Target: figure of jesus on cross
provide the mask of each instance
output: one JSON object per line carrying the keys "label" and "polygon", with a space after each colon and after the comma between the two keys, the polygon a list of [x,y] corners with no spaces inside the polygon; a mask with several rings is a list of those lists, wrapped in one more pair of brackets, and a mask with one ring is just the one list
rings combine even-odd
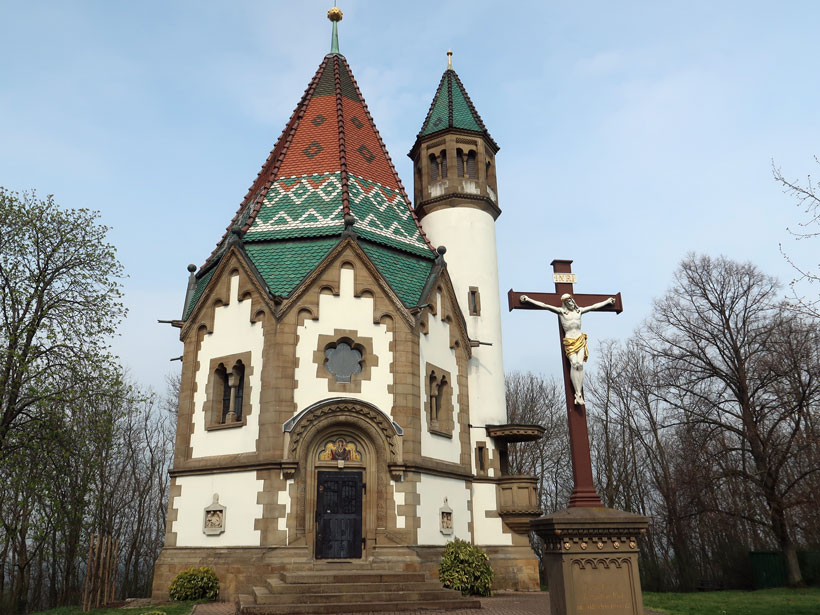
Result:
{"label": "figure of jesus on cross", "polygon": [[574,393],[574,404],[579,405],[584,405],[583,390],[584,364],[587,360],[589,355],[587,340],[587,335],[581,331],[581,315],[587,312],[600,309],[616,303],[616,299],[613,297],[586,307],[579,307],[570,293],[564,293],[560,298],[563,306],[557,307],[537,301],[525,295],[520,295],[520,302],[525,303],[530,303],[558,314],[561,328],[563,332],[562,344],[566,355],[570,363],[570,378]]}
{"label": "figure of jesus on cross", "polygon": [[[555,293],[521,293],[511,290],[508,294],[509,309],[545,309],[557,314],[559,318],[559,334],[563,351],[563,368],[569,429],[571,458],[575,485],[570,500],[570,507],[578,506],[601,507],[602,503],[593,483],[585,405],[583,393],[584,363],[588,357],[587,336],[581,330],[581,315],[591,311],[613,311],[619,314],[622,310],[620,293],[613,295],[597,295],[573,294],[573,284],[576,277],[571,273],[571,260],[555,260],[551,263],[554,273]],[[585,305],[579,307],[577,300]]]}

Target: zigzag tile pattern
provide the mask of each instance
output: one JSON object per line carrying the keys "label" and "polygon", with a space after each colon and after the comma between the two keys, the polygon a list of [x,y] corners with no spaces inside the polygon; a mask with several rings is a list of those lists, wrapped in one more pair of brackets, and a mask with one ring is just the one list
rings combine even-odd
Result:
{"label": "zigzag tile pattern", "polygon": [[[297,177],[292,177],[276,180],[266,196],[255,221],[244,237],[246,242],[301,237],[315,237],[337,234],[344,228],[340,173],[324,173]],[[360,236],[385,245],[425,256],[429,255],[429,251],[402,196],[398,191],[360,177],[348,174],[348,187],[351,211],[356,219],[355,230]]]}

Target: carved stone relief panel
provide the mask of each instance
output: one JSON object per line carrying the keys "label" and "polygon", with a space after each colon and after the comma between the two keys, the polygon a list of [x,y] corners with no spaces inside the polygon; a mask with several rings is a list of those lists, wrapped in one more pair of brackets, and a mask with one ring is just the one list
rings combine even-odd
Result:
{"label": "carved stone relief panel", "polygon": [[225,531],[225,519],[226,507],[219,503],[219,494],[214,494],[212,503],[204,509],[203,526],[203,533],[207,535],[219,535]]}

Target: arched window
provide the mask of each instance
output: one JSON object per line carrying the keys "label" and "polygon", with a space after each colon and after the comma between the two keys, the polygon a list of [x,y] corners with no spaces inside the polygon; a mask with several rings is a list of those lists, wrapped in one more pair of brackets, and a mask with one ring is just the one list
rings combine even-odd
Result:
{"label": "arched window", "polygon": [[220,429],[230,427],[240,427],[245,425],[247,415],[252,412],[250,397],[250,382],[245,380],[252,374],[251,359],[251,352],[245,352],[211,359],[208,369],[209,373],[206,389],[206,402],[203,408],[206,415],[205,430]]}
{"label": "arched window", "polygon": [[454,418],[453,393],[450,382],[452,377],[449,372],[428,363],[426,369],[426,375],[423,381],[426,387],[425,398],[425,409],[428,431],[436,435],[453,438]]}
{"label": "arched window", "polygon": [[449,391],[449,384],[446,376],[442,374],[438,385],[436,405],[437,411],[436,419],[439,420],[443,405],[449,401],[450,392]]}
{"label": "arched window", "polygon": [[446,151],[442,150],[440,154],[440,179],[447,179],[447,156]]}
{"label": "arched window", "polygon": [[473,149],[467,153],[466,162],[466,173],[467,177],[473,179],[477,179],[477,174],[476,153]]}
{"label": "arched window", "polygon": [[437,159],[435,155],[431,154],[429,157],[430,171],[430,181],[433,182],[437,181],[439,177],[439,168]]}
{"label": "arched window", "polygon": [[456,151],[457,175],[459,177],[465,177],[465,157],[464,153],[462,149],[458,148]]}
{"label": "arched window", "polygon": [[215,373],[216,382],[215,399],[221,399],[221,405],[220,422],[224,423],[228,412],[229,412],[231,396],[231,390],[228,384],[228,378],[227,371],[224,364],[220,363]]}
{"label": "arched window", "polygon": [[435,371],[432,371],[429,377],[429,387],[428,389],[430,397],[430,418],[431,426],[435,429],[437,429],[441,400],[441,396],[439,384]]}
{"label": "arched window", "polygon": [[232,387],[234,400],[233,409],[236,421],[241,421],[243,412],[244,386],[245,367],[241,360],[238,360],[232,371],[233,378],[234,382]]}
{"label": "arched window", "polygon": [[229,372],[224,363],[220,363],[215,371],[214,398],[219,405],[218,422],[222,424],[235,423],[242,420],[244,405],[244,392],[245,366],[241,360],[237,360]]}

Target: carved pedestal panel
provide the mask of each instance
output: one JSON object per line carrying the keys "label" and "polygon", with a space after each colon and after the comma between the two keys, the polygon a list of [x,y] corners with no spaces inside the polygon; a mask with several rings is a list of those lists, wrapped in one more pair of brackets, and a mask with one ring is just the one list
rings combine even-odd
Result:
{"label": "carved pedestal panel", "polygon": [[550,614],[555,615],[579,615],[590,613],[613,615],[643,615],[643,607],[638,568],[638,537],[645,532],[649,521],[647,517],[605,508],[570,508],[530,522],[531,527],[546,543],[545,561],[550,601]]}

